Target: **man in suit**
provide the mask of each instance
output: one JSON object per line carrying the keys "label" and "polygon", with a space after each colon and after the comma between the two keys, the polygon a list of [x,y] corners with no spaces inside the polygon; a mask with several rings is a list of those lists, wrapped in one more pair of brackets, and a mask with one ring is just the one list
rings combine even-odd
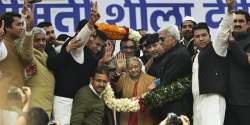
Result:
{"label": "man in suit", "polygon": [[[161,29],[159,32],[159,38],[161,42],[161,44],[164,50],[164,52],[158,56],[154,58],[153,62],[148,71],[148,75],[149,74],[157,78],[160,78],[161,83],[160,83],[159,87],[166,85],[170,86],[175,81],[180,78],[186,77],[190,75],[191,75],[191,68],[192,66],[189,53],[185,47],[179,43],[180,38],[180,34],[178,28],[174,25],[170,25]],[[166,117],[167,113],[174,112],[178,114],[178,115],[182,114],[187,115],[190,117],[192,116],[192,97],[191,90],[190,88],[189,92],[179,99],[177,99],[168,103],[166,103],[163,107],[158,109],[161,118],[158,120],[161,120]]]}
{"label": "man in suit", "polygon": [[112,121],[107,121],[108,117],[106,113],[105,104],[102,98],[102,93],[109,82],[109,72],[107,67],[103,65],[100,65],[96,68],[94,76],[91,79],[90,84],[87,86],[82,87],[76,94],[73,100],[72,114],[71,116],[70,125],[103,125],[107,124],[108,125],[112,125]]}
{"label": "man in suit", "polygon": [[229,48],[228,48],[230,56],[230,76],[228,89],[227,96],[227,108],[226,112],[225,125],[249,125],[250,121],[249,117],[250,115],[250,77],[249,79],[250,73],[250,65],[248,59],[248,58],[250,51],[250,34],[247,30],[247,21],[249,18],[249,13],[242,10],[237,10],[239,11],[236,11],[233,19],[231,20],[235,23],[234,24],[233,34],[229,41]]}

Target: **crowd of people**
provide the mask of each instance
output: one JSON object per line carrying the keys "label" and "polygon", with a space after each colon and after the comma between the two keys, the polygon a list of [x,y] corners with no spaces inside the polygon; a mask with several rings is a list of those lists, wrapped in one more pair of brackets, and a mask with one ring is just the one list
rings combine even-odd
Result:
{"label": "crowd of people", "polygon": [[[205,22],[198,22],[192,17],[186,16],[179,28],[175,25],[163,26],[157,33],[148,33],[142,29],[135,31],[129,28],[128,32],[135,32],[139,34],[136,39],[126,36],[119,40],[110,39],[106,32],[98,29],[97,22],[101,17],[98,11],[97,2],[92,3],[90,16],[88,20],[84,19],[79,22],[73,37],[66,34],[55,35],[54,28],[51,22],[40,22],[37,26],[33,26],[35,7],[26,0],[24,1],[22,13],[8,12],[2,13],[0,19],[0,125],[116,125],[239,125],[250,125],[250,118],[250,16],[248,12],[241,10],[233,10],[235,0],[226,0],[227,10],[217,30],[216,37],[211,39],[209,27]],[[141,112],[119,112],[108,108],[102,96],[107,86],[111,85],[115,93],[116,98],[128,98],[132,100],[143,96],[143,94],[159,88],[168,86],[178,79],[190,77],[192,83],[184,95],[156,108],[148,108]]]}

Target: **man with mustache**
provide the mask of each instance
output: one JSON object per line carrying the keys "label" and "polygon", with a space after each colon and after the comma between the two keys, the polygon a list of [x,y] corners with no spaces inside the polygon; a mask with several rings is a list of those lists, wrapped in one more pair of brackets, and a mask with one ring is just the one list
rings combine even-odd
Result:
{"label": "man with mustache", "polygon": [[195,19],[193,17],[187,16],[185,17],[184,18],[184,19],[181,25],[180,30],[182,37],[182,39],[180,41],[188,50],[190,54],[190,56],[193,56],[195,53],[194,45],[193,36],[193,28],[196,24]]}
{"label": "man with mustache", "polygon": [[250,77],[249,79],[250,73],[249,55],[250,51],[250,33],[246,31],[248,27],[247,22],[248,18],[249,20],[249,13],[242,10],[237,10],[239,11],[236,11],[233,19],[234,25],[233,33],[229,40],[229,48],[228,48],[230,56],[230,70],[229,74],[230,76],[227,94],[227,105],[225,121],[225,125],[249,125],[250,121],[249,117],[250,113]]}
{"label": "man with mustache", "polygon": [[54,27],[53,27],[51,22],[48,22],[44,21],[46,22],[41,22],[36,26],[43,29],[44,29],[46,33],[46,44],[45,51],[48,55],[49,56],[54,56],[56,55],[55,46],[57,45],[56,41],[56,37],[54,29]]}
{"label": "man with mustache", "polygon": [[109,70],[107,66],[103,65],[99,65],[96,69],[94,75],[91,77],[90,84],[87,86],[82,87],[76,94],[74,98],[73,104],[71,117],[70,121],[70,125],[113,125],[112,114],[111,115],[109,111],[108,113],[108,109],[105,109],[105,104],[102,98],[102,95],[104,90],[109,83],[110,82],[109,75]]}
{"label": "man with mustache", "polygon": [[24,77],[23,73],[23,69],[26,65],[31,63],[32,59],[32,50],[33,52],[32,46],[33,42],[32,41],[33,18],[34,9],[34,5],[31,12],[29,9],[30,5],[27,0],[24,0],[23,8],[22,12],[24,16],[25,21],[23,23],[21,14],[13,12],[7,12],[2,14],[0,18],[0,99],[1,97],[0,106],[0,124],[2,125],[6,124],[7,125],[14,125],[17,114],[13,111],[11,107],[15,104],[7,98],[8,89],[12,86],[21,87],[25,85]]}

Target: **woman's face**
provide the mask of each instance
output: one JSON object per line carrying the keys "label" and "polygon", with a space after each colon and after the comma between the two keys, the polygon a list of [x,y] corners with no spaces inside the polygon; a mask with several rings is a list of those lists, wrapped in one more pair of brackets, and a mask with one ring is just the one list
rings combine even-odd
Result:
{"label": "woman's face", "polygon": [[140,62],[135,60],[131,60],[130,62],[129,60],[127,67],[127,71],[130,77],[133,78],[139,78],[141,71],[141,67]]}

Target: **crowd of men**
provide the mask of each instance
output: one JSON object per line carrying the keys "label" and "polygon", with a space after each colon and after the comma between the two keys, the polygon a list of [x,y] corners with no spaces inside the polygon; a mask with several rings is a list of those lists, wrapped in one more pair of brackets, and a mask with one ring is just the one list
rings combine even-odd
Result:
{"label": "crowd of men", "polygon": [[[97,1],[92,4],[89,20],[80,20],[73,37],[63,33],[56,37],[53,26],[50,22],[40,22],[37,26],[33,26],[34,15],[35,11],[33,5],[24,0],[22,13],[6,12],[1,14],[0,25],[0,125],[45,125],[49,123],[65,125],[157,125],[170,113],[187,116],[191,122],[185,124],[202,125],[250,125],[250,31],[250,17],[248,12],[241,10],[233,10],[235,0],[226,0],[227,10],[217,30],[216,37],[211,39],[209,27],[205,22],[197,22],[194,18],[189,16],[185,17],[180,27],[173,25],[164,26],[156,33],[148,33],[140,29],[140,41],[126,37],[121,40],[110,40],[106,33],[99,30],[95,24],[101,17],[98,11]],[[167,103],[155,110],[146,109],[145,113],[137,112],[128,113],[112,111],[106,106],[102,97],[103,92],[108,84],[112,86],[117,98],[124,98],[141,97],[143,93],[169,85],[178,79],[192,76],[192,84],[189,92],[179,98]],[[115,54],[116,50],[119,44],[119,52]],[[164,122],[168,125],[173,123]]]}

